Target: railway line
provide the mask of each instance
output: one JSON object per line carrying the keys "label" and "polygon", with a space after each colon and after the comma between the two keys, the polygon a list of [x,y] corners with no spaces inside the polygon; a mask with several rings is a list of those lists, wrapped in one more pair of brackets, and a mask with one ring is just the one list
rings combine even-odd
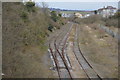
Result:
{"label": "railway line", "polygon": [[[82,52],[80,48],[79,41],[78,35],[79,37],[79,30],[80,32],[79,27],[76,27],[76,32],[73,45],[74,45],[74,46],[73,50],[75,55],[78,62],[81,66],[88,78],[91,80],[95,78],[98,80],[102,80],[102,79],[99,74],[95,71],[93,67],[86,58]],[[78,26],[78,25],[77,24],[77,26]]]}
{"label": "railway line", "polygon": [[67,49],[68,45],[67,44],[69,43],[69,39],[68,41],[71,32],[73,28],[75,28],[74,37],[74,39],[72,43],[73,43],[73,52],[76,59],[76,63],[80,63],[79,64],[78,68],[80,66],[87,77],[84,77],[89,79],[92,80],[94,78],[96,78],[100,80],[102,80],[102,79],[98,73],[97,75],[97,73],[94,69],[93,67],[88,61],[85,57],[81,50],[80,51],[79,38],[78,39],[79,32],[79,28],[77,24],[73,23],[68,23],[70,24],[66,27],[64,27],[60,30],[62,31],[57,32],[57,34],[52,37],[49,44],[49,52],[51,56],[52,62],[53,60],[53,65],[54,65],[53,69],[56,70],[57,74],[59,79],[66,78],[71,78],[69,79],[73,80],[74,77],[72,76],[76,74],[73,74],[74,70],[73,72],[73,67],[71,67],[75,65],[71,65],[71,57],[67,54],[71,54],[69,53],[67,53]]}
{"label": "railway line", "polygon": [[[65,31],[64,27],[62,31],[64,31],[62,33],[58,33],[58,35],[52,37],[51,41],[53,42],[50,42],[49,46],[50,52],[52,55],[54,61],[53,62],[57,70],[59,78],[71,78],[72,79],[70,72],[68,67],[67,62],[64,56],[64,52],[62,51],[64,51],[62,47],[62,49],[59,48],[62,46],[66,46],[64,45],[66,44],[61,42],[65,42],[70,31],[70,30],[69,26],[65,32],[64,29]],[[59,62],[56,61],[60,60],[59,61]],[[72,23],[71,26],[72,28]],[[61,53],[60,51],[61,49]],[[56,56],[58,57],[55,57]],[[61,69],[62,68],[64,69]]]}

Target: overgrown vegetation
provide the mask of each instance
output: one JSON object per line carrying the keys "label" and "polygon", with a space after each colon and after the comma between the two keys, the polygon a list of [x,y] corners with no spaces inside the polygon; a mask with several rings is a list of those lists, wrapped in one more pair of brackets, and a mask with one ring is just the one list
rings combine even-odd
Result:
{"label": "overgrown vegetation", "polygon": [[[4,77],[10,78],[17,77],[30,77],[35,78],[33,77],[38,77],[49,76],[47,74],[53,74],[49,73],[49,70],[47,71],[47,69],[45,65],[41,63],[41,59],[43,56],[43,52],[44,54],[46,50],[47,52],[47,46],[46,48],[45,43],[47,36],[49,36],[50,31],[53,31],[54,28],[60,28],[60,27],[64,21],[66,19],[64,19],[60,17],[55,21],[53,20],[49,14],[49,11],[47,12],[48,9],[41,8],[36,6],[34,2],[28,2],[25,4],[18,2],[13,2],[9,3],[5,2],[7,3],[3,3],[3,35],[3,49],[2,47],[3,53],[3,72],[5,75]],[[45,75],[43,71],[44,71],[48,72],[46,73]],[[54,15],[53,16],[54,18]]]}
{"label": "overgrown vegetation", "polygon": [[105,22],[105,25],[110,27],[111,26],[118,27],[119,29],[120,26],[118,26],[118,22],[120,18],[120,12],[117,12],[115,15],[110,17],[106,19],[104,17],[103,21]]}
{"label": "overgrown vegetation", "polygon": [[30,12],[35,12],[35,2],[27,2],[26,5],[27,10]]}
{"label": "overgrown vegetation", "polygon": [[48,22],[50,22],[49,25],[48,30],[50,30],[52,32],[54,28],[60,29],[60,25],[61,26],[67,23],[67,19],[61,17],[61,13],[57,13],[56,11],[51,11],[50,16],[51,14],[50,18],[52,19]]}
{"label": "overgrown vegetation", "polygon": [[99,22],[102,18],[102,17],[98,15],[94,15],[86,18],[77,18],[76,17],[75,22],[82,24],[93,24],[91,23]]}
{"label": "overgrown vegetation", "polygon": [[113,26],[116,27],[120,27],[118,25],[118,21],[120,18],[120,12],[117,12],[115,15],[108,18],[103,18],[103,17],[99,15],[95,15],[85,18],[79,19],[81,18],[76,18],[75,21],[76,23],[83,24],[88,24],[99,23],[109,27]]}
{"label": "overgrown vegetation", "polygon": [[58,19],[58,17],[56,12],[54,11],[52,11],[51,14],[51,18],[55,23]]}

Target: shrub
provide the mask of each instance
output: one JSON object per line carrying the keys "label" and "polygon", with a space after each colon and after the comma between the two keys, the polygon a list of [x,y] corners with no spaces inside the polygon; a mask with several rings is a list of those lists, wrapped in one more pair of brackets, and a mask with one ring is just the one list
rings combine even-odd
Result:
{"label": "shrub", "polygon": [[35,6],[35,2],[27,2],[26,5],[27,7],[31,7],[31,8]]}
{"label": "shrub", "polygon": [[59,15],[58,13],[59,17],[63,16],[59,13]]}
{"label": "shrub", "polygon": [[35,2],[27,2],[26,5],[28,11],[31,12],[35,12]]}
{"label": "shrub", "polygon": [[48,30],[52,32],[53,26],[50,24],[48,28]]}
{"label": "shrub", "polygon": [[24,20],[27,20],[28,19],[28,15],[27,12],[24,11],[22,12],[20,17]]}
{"label": "shrub", "polygon": [[108,19],[105,24],[105,25],[110,27],[111,26],[118,27],[118,19]]}
{"label": "shrub", "polygon": [[58,18],[57,13],[54,11],[52,11],[51,14],[51,19],[55,22],[57,22]]}
{"label": "shrub", "polygon": [[92,24],[96,22],[99,22],[101,20],[101,16],[97,15],[95,15],[85,18],[80,19],[82,18],[76,18],[75,21],[76,23],[85,24]]}

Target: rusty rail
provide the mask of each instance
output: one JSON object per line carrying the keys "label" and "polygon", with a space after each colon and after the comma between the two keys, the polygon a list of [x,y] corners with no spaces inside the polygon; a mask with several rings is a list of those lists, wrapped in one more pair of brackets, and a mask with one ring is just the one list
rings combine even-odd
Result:
{"label": "rusty rail", "polygon": [[[65,59],[64,54],[63,56],[64,52],[64,48],[62,48],[62,52],[60,53],[59,49],[59,45],[57,48],[57,43],[56,42],[57,38],[61,35],[60,34],[56,37],[53,38],[55,38],[54,43],[55,49],[58,53],[62,60],[65,66],[66,70],[67,70],[70,77],[72,80],[72,76],[70,72],[69,68],[67,64],[67,61]],[[59,79],[61,79],[59,66],[58,65],[58,61],[56,55],[56,53],[54,54],[52,49],[50,45],[50,42],[49,44],[49,48],[55,63],[56,68],[58,73]],[[69,35],[64,34],[66,35],[64,36],[67,36],[67,38],[65,38],[64,44],[63,47],[65,47],[66,41],[67,39]],[[60,41],[59,44],[60,46]],[[69,32],[70,32],[70,31],[69,30]]]}
{"label": "rusty rail", "polygon": [[[72,79],[72,76],[70,72],[69,68],[67,64],[67,61],[65,60],[64,53],[64,49],[66,45],[67,40],[70,32],[72,28],[72,25],[71,28],[69,32],[65,35],[66,39],[65,39],[64,43],[61,54],[59,50],[57,47],[56,42],[57,38],[55,39],[54,44],[55,48],[60,56],[68,72],[71,79]],[[66,36],[67,36],[68,37],[66,37]],[[58,47],[59,47],[59,46],[58,45]]]}
{"label": "rusty rail", "polygon": [[53,52],[52,48],[51,47],[49,42],[49,48],[53,58],[55,63],[58,74],[60,80],[61,80],[60,77],[60,73],[57,60],[54,55]]}
{"label": "rusty rail", "polygon": [[[102,80],[102,79],[99,75],[94,69],[92,66],[85,57],[80,49],[79,41],[78,36],[78,32],[76,27],[76,33],[77,37],[76,35],[77,39],[77,43],[79,43],[77,45],[80,53],[86,62],[89,66],[96,74],[99,79]],[[90,79],[90,78],[85,70],[80,62],[78,61],[81,66],[89,79]],[[76,54],[75,53],[75,55],[76,55]],[[77,59],[77,56],[76,57]]]}

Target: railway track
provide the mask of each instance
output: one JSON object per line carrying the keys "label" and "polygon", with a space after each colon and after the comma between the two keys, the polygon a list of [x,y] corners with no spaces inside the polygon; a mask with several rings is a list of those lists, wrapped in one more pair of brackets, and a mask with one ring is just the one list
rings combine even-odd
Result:
{"label": "railway track", "polygon": [[[71,78],[69,79],[73,80],[73,76],[72,78],[73,74],[70,72],[72,71],[72,67],[69,56],[66,55],[69,54],[65,52],[66,50],[68,39],[71,31],[73,27],[73,24],[72,23],[70,27],[70,24],[69,27],[66,28],[66,31],[64,27],[62,30],[63,31],[58,32],[58,34],[52,37],[49,44],[49,53],[51,54],[51,58],[53,62],[54,66],[54,69],[57,71],[59,79],[64,78]],[[84,72],[88,79],[92,80],[94,78],[98,78],[96,79],[102,80],[102,79],[98,73],[97,75],[97,73],[94,69],[93,67],[88,61],[81,51],[80,48],[78,34],[79,36],[79,27],[75,26],[74,27],[75,27],[75,33],[73,43],[73,52],[75,56],[76,59]],[[75,25],[77,24],[74,24]]]}
{"label": "railway track", "polygon": [[[53,43],[54,43],[54,49],[55,51],[53,52],[53,48],[51,47],[51,42],[49,43],[49,51],[51,53],[54,62],[54,64],[58,73],[59,78],[61,78],[61,75],[64,75],[64,74],[69,74],[69,77],[68,76],[64,76],[65,78],[71,78],[72,79],[72,76],[69,69],[68,64],[67,62],[64,54],[64,49],[66,45],[66,42],[69,35],[69,33],[72,26],[70,27],[69,31],[67,33],[63,33],[63,34],[59,33],[59,35],[58,35],[56,37],[55,36],[53,37],[54,40],[53,41],[54,41]],[[64,67],[66,67],[64,68],[65,69],[64,71],[60,69],[60,62],[58,62],[62,60],[63,65],[64,64]],[[61,37],[61,35],[63,35],[63,39],[62,40],[59,40],[59,42],[57,42],[57,39],[59,38],[59,36]],[[60,44],[64,44],[62,45],[63,48],[62,49],[59,49],[61,47],[59,46]],[[62,73],[65,72],[64,74],[61,74]],[[67,73],[66,72],[65,70],[67,70]],[[64,36],[64,35],[66,35]],[[60,51],[60,50],[62,50]],[[56,52],[54,53],[54,52]],[[59,58],[61,58],[59,59]],[[58,61],[58,60],[60,60]],[[55,38],[55,39],[54,38]],[[61,60],[60,59],[61,59]],[[63,78],[63,77],[62,78]]]}
{"label": "railway track", "polygon": [[72,24],[70,29],[61,42],[62,44],[63,42],[63,46],[61,50],[62,50],[60,53],[59,44],[57,47],[56,39],[57,41],[57,37],[54,42],[55,48],[57,51],[57,52],[60,56],[62,60],[67,71],[71,79],[72,79],[72,75],[71,75],[67,61],[67,59],[65,57],[65,53],[64,52],[66,45],[67,40],[70,32],[72,28]]}
{"label": "railway track", "polygon": [[95,71],[92,65],[91,65],[83,54],[81,50],[80,51],[79,38],[78,37],[80,29],[79,31],[79,27],[77,27],[78,25],[76,27],[76,34],[75,35],[73,44],[75,48],[73,48],[73,51],[78,62],[80,66],[81,66],[88,78],[89,79],[91,80],[95,78],[98,80],[102,80],[102,79],[99,74]]}

